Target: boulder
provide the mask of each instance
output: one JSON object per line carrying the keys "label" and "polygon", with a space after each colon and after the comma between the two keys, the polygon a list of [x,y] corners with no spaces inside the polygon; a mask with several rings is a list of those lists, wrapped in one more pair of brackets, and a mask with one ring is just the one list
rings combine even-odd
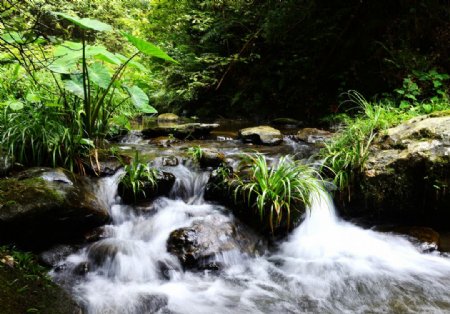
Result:
{"label": "boulder", "polygon": [[204,168],[206,168],[211,167],[216,168],[226,163],[225,159],[225,155],[221,152],[215,149],[206,148],[202,148],[202,153],[199,159],[200,166]]}
{"label": "boulder", "polygon": [[444,221],[450,217],[449,205],[450,201],[449,185],[450,171],[450,116],[437,117],[423,116],[411,120],[387,131],[377,139],[375,145],[372,146],[370,154],[362,172],[356,195],[351,211],[374,214],[382,218],[408,220],[412,223],[424,223],[434,225],[444,225]]}
{"label": "boulder", "polygon": [[295,137],[296,140],[305,142],[311,144],[322,143],[328,140],[334,135],[333,133],[328,131],[315,128],[304,128],[300,130],[299,130]]}
{"label": "boulder", "polygon": [[164,113],[159,115],[158,116],[157,121],[160,122],[176,122],[180,120],[180,117],[178,115],[171,113]]}
{"label": "boulder", "polygon": [[167,167],[174,167],[178,166],[179,162],[178,158],[175,156],[165,156],[163,157],[162,158],[162,166]]}
{"label": "boulder", "polygon": [[187,123],[183,124],[177,124],[159,125],[150,126],[141,131],[145,138],[153,138],[163,136],[167,136],[171,135],[177,138],[182,139],[195,139],[202,138],[208,135],[211,131],[219,126],[219,124],[192,123],[191,123]]}
{"label": "boulder", "polygon": [[171,147],[172,145],[180,142],[180,140],[170,136],[160,136],[155,138],[154,138],[149,141],[149,144],[151,144],[162,147]]}
{"label": "boulder", "polygon": [[253,233],[238,221],[218,214],[205,217],[204,219],[196,221],[189,227],[181,228],[173,231],[170,235],[167,244],[168,251],[177,256],[183,266],[187,269],[205,270],[203,269],[217,270],[222,268],[226,264],[229,259],[237,258],[241,254],[247,254],[251,256],[264,253],[266,246],[264,241]]}
{"label": "boulder", "polygon": [[88,183],[86,178],[80,177],[62,169],[40,168],[32,168],[19,174],[15,177],[0,180],[0,242],[13,241],[26,247],[35,246],[48,247],[55,244],[67,241],[80,241],[86,231],[104,224],[110,220],[108,210],[104,204],[97,199]]}
{"label": "boulder", "polygon": [[156,178],[156,183],[155,185],[150,182],[143,182],[143,186],[137,194],[138,195],[134,195],[132,187],[123,183],[123,181],[119,183],[118,192],[122,199],[124,203],[129,204],[153,199],[159,196],[168,195],[170,192],[174,184],[176,179],[174,175],[170,172],[158,171]]}
{"label": "boulder", "polygon": [[382,226],[375,229],[378,231],[385,232],[389,232],[408,236],[412,241],[416,243],[422,252],[425,253],[431,252],[439,250],[440,242],[440,237],[439,233],[432,229],[428,227],[412,226]]}
{"label": "boulder", "polygon": [[280,131],[276,129],[269,126],[258,126],[256,127],[252,127],[239,130],[238,137],[245,142],[257,144],[268,145],[276,145],[280,144],[283,140],[283,136]]}

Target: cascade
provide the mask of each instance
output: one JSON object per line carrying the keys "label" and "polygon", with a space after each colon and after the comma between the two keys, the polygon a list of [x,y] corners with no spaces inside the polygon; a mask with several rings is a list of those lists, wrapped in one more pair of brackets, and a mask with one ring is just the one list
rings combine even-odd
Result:
{"label": "cascade", "polygon": [[[234,219],[216,206],[205,202],[203,195],[209,173],[197,171],[179,164],[173,171],[177,177],[177,181],[169,197],[160,197],[151,204],[144,213],[138,213],[130,206],[121,204],[116,196],[117,184],[120,173],[100,181],[97,188],[98,197],[110,206],[113,222],[108,228],[109,237],[98,241],[69,256],[64,262],[68,268],[52,274],[56,281],[66,285],[88,313],[302,313],[383,313],[394,312],[405,313],[418,312],[437,313],[450,311],[450,259],[437,255],[420,253],[418,249],[404,237],[363,229],[338,218],[330,198],[325,192],[312,195],[312,203],[301,225],[294,230],[291,235],[274,250],[253,258],[242,253],[227,259],[223,270],[219,273],[184,271],[176,257],[167,252],[167,239],[173,230],[191,225],[214,215],[222,215],[227,219]],[[87,262],[90,270],[83,276],[77,275],[77,266]]]}

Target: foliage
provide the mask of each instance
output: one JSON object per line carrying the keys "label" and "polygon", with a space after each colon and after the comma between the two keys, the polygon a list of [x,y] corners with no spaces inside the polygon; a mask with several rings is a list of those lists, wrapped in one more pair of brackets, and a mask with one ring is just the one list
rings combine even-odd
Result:
{"label": "foliage", "polygon": [[[19,251],[14,247],[4,246],[0,246],[0,260],[5,259],[6,262],[7,258],[12,265],[12,266],[21,270],[26,274],[28,278],[33,278],[37,279],[41,278],[43,279],[50,280],[47,274],[47,270],[43,266],[39,265],[37,259],[32,253],[28,252]],[[2,266],[2,262],[0,262],[0,267]]]}
{"label": "foliage", "polygon": [[311,193],[323,190],[322,182],[318,173],[313,167],[303,164],[298,161],[293,160],[291,156],[282,156],[274,165],[270,166],[265,156],[258,153],[254,155],[247,155],[245,167],[249,167],[249,171],[247,175],[242,178],[236,177],[234,181],[231,185],[235,198],[242,198],[248,205],[257,210],[262,221],[268,222],[272,231],[285,221],[289,229],[292,211],[300,211],[301,206],[306,206],[310,205],[310,197]]}
{"label": "foliage", "polygon": [[197,145],[198,146],[191,147],[188,149],[188,153],[189,155],[193,160],[197,162],[201,159],[203,154],[203,150],[202,147]]}
{"label": "foliage", "polygon": [[[0,20],[2,31],[0,38],[0,46],[7,53],[2,56],[6,62],[13,64],[13,79],[17,81],[23,78],[25,85],[13,86],[7,83],[0,86],[5,92],[3,106],[7,108],[2,121],[3,137],[1,145],[8,153],[17,154],[16,158],[29,164],[46,164],[69,166],[72,170],[78,153],[83,153],[82,146],[100,145],[110,130],[111,123],[120,128],[129,126],[127,113],[116,114],[117,109],[123,108],[125,103],[131,103],[142,113],[155,113],[156,111],[149,103],[148,95],[124,73],[130,67],[145,71],[145,67],[134,59],[139,54],[176,62],[154,45],[125,32],[120,33],[136,50],[128,57],[116,52],[111,52],[101,44],[87,44],[95,35],[94,31],[101,32],[112,32],[112,26],[95,19],[84,18],[59,12],[52,13],[73,24],[77,37],[82,39],[80,43],[53,37],[42,37],[38,19],[28,13],[39,8],[38,3],[31,0],[25,3],[13,2],[3,3],[3,14]],[[15,15],[26,16],[37,24],[11,24],[10,19]],[[12,117],[16,121],[23,118],[27,121],[23,127],[9,123]],[[40,136],[37,130],[40,122],[45,129]],[[33,116],[39,123],[26,120]],[[47,18],[54,19],[47,11]],[[22,139],[22,144],[17,143],[17,139]],[[31,157],[26,156],[31,151]]]}
{"label": "foliage", "polygon": [[343,125],[341,129],[330,143],[326,143],[319,155],[323,158],[324,169],[331,169],[334,182],[340,191],[344,193],[347,188],[346,194],[350,198],[352,185],[357,183],[357,179],[364,167],[370,152],[370,146],[373,142],[377,134],[388,128],[396,125],[415,116],[429,113],[433,111],[447,110],[450,109],[450,103],[446,100],[431,101],[426,103],[413,102],[408,108],[397,107],[395,103],[386,101],[379,103],[372,103],[367,101],[362,95],[355,91],[349,91],[347,94],[349,103],[356,107],[357,113],[351,117],[345,114],[333,117]]}
{"label": "foliage", "polygon": [[158,169],[152,168],[147,164],[141,163],[139,160],[139,155],[137,151],[136,152],[135,157],[132,162],[124,167],[125,173],[120,182],[124,185],[126,189],[132,190],[135,201],[137,200],[138,195],[142,194],[144,197],[146,196],[145,187],[156,188],[157,184]]}

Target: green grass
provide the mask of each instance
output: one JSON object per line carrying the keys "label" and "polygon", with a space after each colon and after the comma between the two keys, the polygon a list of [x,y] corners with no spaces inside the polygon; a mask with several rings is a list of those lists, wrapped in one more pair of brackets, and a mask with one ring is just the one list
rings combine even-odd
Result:
{"label": "green grass", "polygon": [[235,177],[231,185],[236,202],[238,198],[240,198],[259,213],[261,220],[268,223],[272,232],[283,222],[286,222],[286,226],[289,228],[291,224],[292,211],[300,211],[306,206],[310,205],[310,197],[311,193],[323,190],[322,181],[317,171],[312,167],[293,160],[291,156],[282,156],[274,165],[270,165],[264,155],[258,153],[253,155],[246,155],[245,170],[243,169],[246,174],[241,177]]}

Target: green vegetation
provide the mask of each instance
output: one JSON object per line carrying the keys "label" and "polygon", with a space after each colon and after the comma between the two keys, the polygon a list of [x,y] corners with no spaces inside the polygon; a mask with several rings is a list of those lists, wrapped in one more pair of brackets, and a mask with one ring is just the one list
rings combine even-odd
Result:
{"label": "green vegetation", "polygon": [[356,107],[357,113],[351,116],[345,114],[332,117],[334,121],[343,124],[341,129],[331,142],[326,144],[325,148],[321,150],[320,155],[323,159],[323,164],[325,169],[330,169],[335,183],[339,190],[350,198],[351,195],[352,185],[357,184],[357,180],[359,175],[363,169],[368,157],[370,150],[370,146],[373,142],[376,136],[388,128],[392,127],[415,116],[450,109],[450,104],[448,100],[447,91],[443,94],[438,89],[440,98],[434,97],[427,101],[422,102],[412,101],[407,106],[403,106],[403,99],[398,107],[393,102],[385,101],[377,103],[369,102],[357,92],[351,90],[347,95],[350,103]]}
{"label": "green vegetation", "polygon": [[[249,207],[257,211],[261,220],[269,225],[272,232],[283,222],[290,229],[293,211],[300,212],[306,207],[310,205],[310,194],[324,190],[323,189],[322,181],[318,172],[312,166],[303,164],[298,161],[293,160],[292,156],[283,156],[273,165],[269,164],[265,156],[258,153],[254,155],[247,155],[240,172],[242,176],[235,176],[230,183],[236,202],[238,198],[246,202]],[[223,175],[227,175],[228,171],[224,170]]]}
{"label": "green vegetation", "polygon": [[131,190],[135,201],[141,196],[146,197],[146,192],[149,188],[153,191],[157,186],[157,182],[158,170],[149,166],[148,164],[140,162],[138,152],[136,151],[135,157],[130,164],[124,166],[125,174],[122,178],[120,182],[126,190]]}
{"label": "green vegetation", "polygon": [[194,161],[199,162],[203,155],[203,150],[201,146],[197,145],[198,146],[191,147],[187,150],[188,154]]}

